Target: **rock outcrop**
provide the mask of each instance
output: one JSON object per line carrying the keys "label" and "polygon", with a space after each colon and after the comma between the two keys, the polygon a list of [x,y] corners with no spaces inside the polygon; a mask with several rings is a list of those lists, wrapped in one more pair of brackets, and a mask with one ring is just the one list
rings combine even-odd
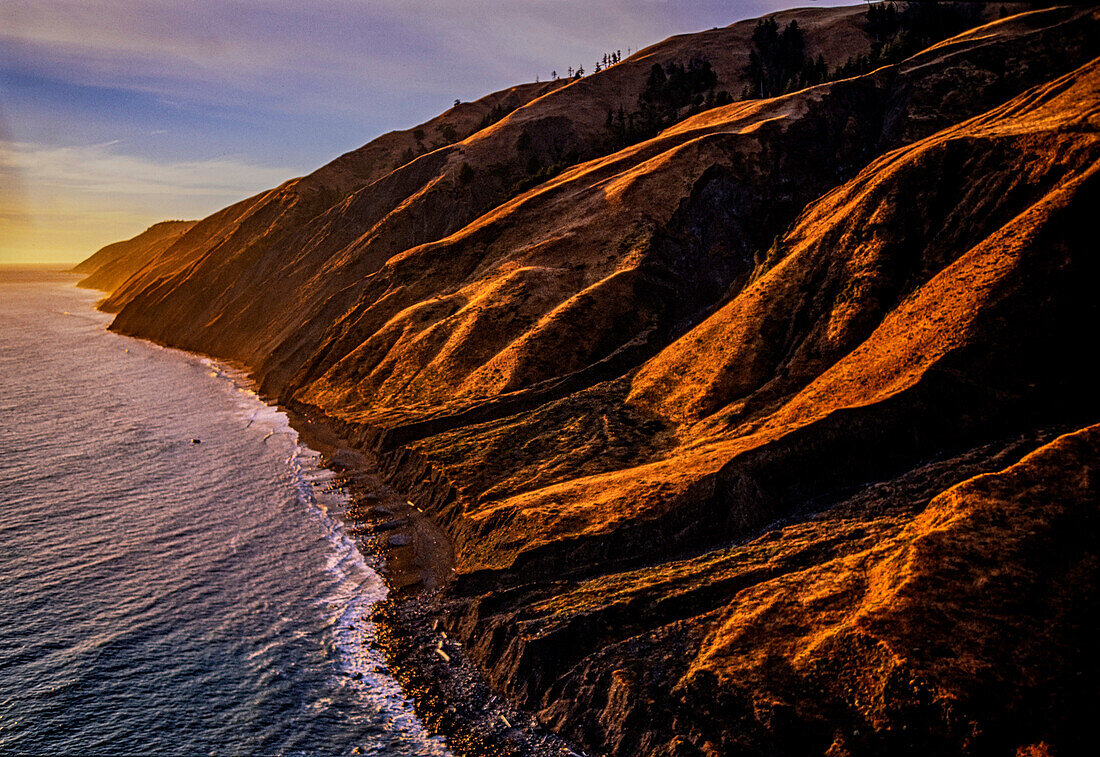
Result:
{"label": "rock outcrop", "polygon": [[[706,54],[726,89],[739,93],[753,22],[668,40],[589,78],[515,88],[440,116],[460,138],[394,166],[368,146],[309,176],[210,216],[133,274],[108,299],[117,330],[243,362],[273,397],[329,422],[374,458],[389,481],[431,515],[452,540],[457,575],[439,599],[446,625],[496,688],[594,755],[1037,753],[1082,752],[1098,685],[1090,608],[1096,595],[1100,409],[1086,355],[1097,328],[1100,272],[1089,230],[1100,187],[1100,12],[1065,6],[1021,13],[974,28],[894,65],[772,98],[710,107],[633,146],[608,147],[604,114],[635,97],[651,65]],[[868,44],[860,8],[794,11],[811,48],[836,64]],[[560,165],[528,187],[524,164]],[[511,113],[481,127],[498,103]]]}

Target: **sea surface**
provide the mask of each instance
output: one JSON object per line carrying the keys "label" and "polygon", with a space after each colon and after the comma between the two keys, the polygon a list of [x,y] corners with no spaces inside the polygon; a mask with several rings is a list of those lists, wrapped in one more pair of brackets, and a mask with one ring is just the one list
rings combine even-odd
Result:
{"label": "sea surface", "polygon": [[203,358],[107,332],[108,317],[93,309],[99,294],[75,288],[73,275],[0,270],[0,754],[446,755],[443,742],[426,734],[384,663],[365,615],[385,595],[385,586],[333,517],[346,502],[337,482],[299,442],[285,415],[261,401],[235,372]]}

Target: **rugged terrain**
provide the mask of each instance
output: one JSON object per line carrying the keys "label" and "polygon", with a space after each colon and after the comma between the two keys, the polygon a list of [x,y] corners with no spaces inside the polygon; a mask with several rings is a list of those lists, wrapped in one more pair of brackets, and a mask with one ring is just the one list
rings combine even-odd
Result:
{"label": "rugged terrain", "polygon": [[153,225],[140,234],[128,240],[107,245],[73,268],[73,272],[85,275],[79,282],[80,287],[111,292],[169,248],[194,225],[195,221],[164,221]]}
{"label": "rugged terrain", "polygon": [[[218,212],[173,239],[130,247],[97,270],[118,330],[246,364],[269,395],[351,440],[391,487],[428,515],[450,540],[455,575],[421,596],[492,688],[591,755],[1083,753],[1098,699],[1095,621],[1100,413],[1088,356],[1098,323],[1100,268],[1089,228],[1100,188],[1100,12],[1081,6],[1022,11],[1019,6],[899,62],[783,95],[706,108],[636,144],[616,145],[604,123],[608,112],[634,103],[653,65],[707,56],[726,92],[741,93],[755,21],[669,39],[587,78],[519,86],[458,107],[415,130],[386,135],[308,176]],[[787,11],[805,31],[808,52],[837,65],[870,45],[864,7]]]}

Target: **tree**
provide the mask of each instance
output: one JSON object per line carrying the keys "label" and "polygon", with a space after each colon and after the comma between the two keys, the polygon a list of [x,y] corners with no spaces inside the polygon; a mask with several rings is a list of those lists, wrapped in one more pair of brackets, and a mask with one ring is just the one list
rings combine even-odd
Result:
{"label": "tree", "polygon": [[933,44],[974,26],[980,19],[980,3],[942,2],[927,0],[923,2],[907,2],[901,7],[895,2],[873,2],[868,4],[865,28],[872,40],[868,51],[849,58],[847,62],[837,68],[829,78],[836,79],[858,75],[882,66],[898,62]]}
{"label": "tree", "polygon": [[492,107],[488,113],[483,118],[479,125],[479,130],[486,128],[513,112],[502,104],[498,103]]}
{"label": "tree", "polygon": [[628,114],[620,104],[617,114],[609,110],[604,124],[611,133],[613,146],[622,146],[652,137],[662,129],[686,116],[713,105],[717,99],[713,91],[719,79],[707,59],[696,55],[685,64],[675,61],[652,66],[643,88],[638,97],[638,110]]}
{"label": "tree", "polygon": [[804,36],[796,20],[792,20],[781,31],[773,16],[759,21],[753,32],[749,63],[744,72],[749,82],[744,91],[745,98],[761,98],[772,97],[823,81],[827,75],[827,69],[822,56],[816,61],[806,56]]}
{"label": "tree", "polygon": [[705,101],[702,95],[717,84],[717,76],[706,59],[695,56],[686,65],[673,61],[664,65],[656,64],[651,68],[645,87],[639,97],[639,111],[644,122],[654,134],[665,125],[677,121],[681,109],[694,105],[701,105]]}
{"label": "tree", "polygon": [[463,162],[458,172],[458,180],[463,185],[468,185],[474,180],[474,171],[468,162]]}
{"label": "tree", "polygon": [[413,134],[414,138],[418,143],[423,141],[425,136],[423,129],[419,128],[413,130]]}
{"label": "tree", "polygon": [[872,3],[868,5],[866,29],[876,44],[882,45],[893,37],[899,29],[901,21],[896,2],[885,2],[881,3]]}

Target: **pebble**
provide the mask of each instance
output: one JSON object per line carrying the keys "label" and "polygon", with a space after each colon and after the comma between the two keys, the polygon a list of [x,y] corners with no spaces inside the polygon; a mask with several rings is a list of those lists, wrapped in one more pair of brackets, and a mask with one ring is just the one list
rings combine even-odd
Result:
{"label": "pebble", "polygon": [[381,532],[392,530],[405,525],[409,522],[408,519],[402,518],[398,519],[394,519],[385,521],[374,526],[375,530]]}

